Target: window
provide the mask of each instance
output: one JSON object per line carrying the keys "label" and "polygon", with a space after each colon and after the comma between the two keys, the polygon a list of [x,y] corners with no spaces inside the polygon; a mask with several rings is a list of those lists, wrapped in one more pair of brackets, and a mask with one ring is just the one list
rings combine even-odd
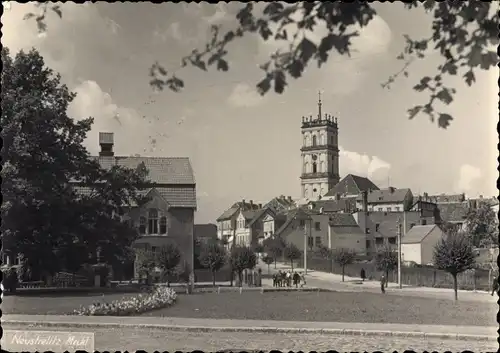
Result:
{"label": "window", "polygon": [[315,162],[313,162],[312,167],[312,173],[317,173],[317,163]]}
{"label": "window", "polygon": [[388,239],[388,243],[392,245],[396,244],[396,237],[389,237]]}
{"label": "window", "polygon": [[160,234],[166,234],[167,232],[167,218],[164,216],[160,218]]}
{"label": "window", "polygon": [[153,254],[156,253],[156,246],[152,246],[151,249],[151,251]]}
{"label": "window", "polygon": [[380,206],[378,209],[379,212],[382,212],[383,210]]}
{"label": "window", "polygon": [[410,225],[410,229],[414,227],[415,225],[415,223],[411,223]]}
{"label": "window", "polygon": [[376,245],[383,245],[383,238],[381,237],[376,237],[375,240]]}
{"label": "window", "polygon": [[321,226],[320,222],[315,222],[315,229],[316,231],[320,231],[321,230]]}
{"label": "window", "polygon": [[322,243],[321,238],[322,237],[318,236],[315,238],[315,242],[316,246],[317,247],[321,246]]}
{"label": "window", "polygon": [[150,209],[148,215],[148,234],[157,234],[158,232],[158,211],[155,209]]}
{"label": "window", "polygon": [[144,217],[140,217],[139,224],[139,232],[142,236],[143,235],[146,233],[146,218]]}
{"label": "window", "polygon": [[308,247],[312,248],[314,245],[313,241],[314,241],[313,237],[310,237],[309,235],[308,240]]}
{"label": "window", "polygon": [[380,224],[377,223],[375,226],[375,231],[378,232],[379,230]]}
{"label": "window", "polygon": [[300,220],[300,227],[303,227],[301,228],[305,227],[305,220]]}
{"label": "window", "polygon": [[366,240],[366,248],[369,249],[371,245],[371,244],[370,240]]}
{"label": "window", "polygon": [[387,207],[387,212],[391,212],[392,209],[389,207]]}
{"label": "window", "polygon": [[365,234],[370,234],[370,228],[365,228]]}
{"label": "window", "polygon": [[312,140],[312,146],[317,146],[317,139],[316,135],[313,135]]}
{"label": "window", "polygon": [[395,207],[395,211],[398,212],[400,211],[400,207]]}
{"label": "window", "polygon": [[421,221],[422,226],[423,225],[427,225],[427,220],[423,219]]}
{"label": "window", "polygon": [[334,143],[334,137],[332,136],[330,136],[330,144],[333,145]]}

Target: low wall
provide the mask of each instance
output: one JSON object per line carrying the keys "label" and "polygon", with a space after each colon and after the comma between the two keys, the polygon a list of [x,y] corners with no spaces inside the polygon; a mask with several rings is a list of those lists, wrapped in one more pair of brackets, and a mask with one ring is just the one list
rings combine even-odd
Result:
{"label": "low wall", "polygon": [[[448,273],[444,271],[426,267],[402,267],[401,278],[403,284],[407,285],[427,287],[453,288],[453,277]],[[457,276],[458,288],[466,290],[490,290],[492,278],[489,277],[489,271],[480,269],[473,271],[468,271]],[[345,275],[351,277],[360,278],[361,269],[364,269],[368,279],[379,279],[383,272],[377,270],[374,263],[354,263],[349,265],[345,266]],[[342,274],[342,268],[334,262],[325,259],[310,257],[307,262],[308,269],[338,274]],[[389,273],[388,282],[397,282],[397,270]],[[303,266],[302,260],[299,260],[299,267]]]}
{"label": "low wall", "polygon": [[99,294],[110,293],[108,294],[117,293],[136,293],[140,292],[140,288],[137,286],[120,286],[115,288],[103,287],[49,287],[27,288],[18,288],[15,293],[6,292],[2,293],[7,296],[11,295],[22,296],[28,296],[32,295],[35,296],[47,294],[59,294],[63,295],[68,294]]}

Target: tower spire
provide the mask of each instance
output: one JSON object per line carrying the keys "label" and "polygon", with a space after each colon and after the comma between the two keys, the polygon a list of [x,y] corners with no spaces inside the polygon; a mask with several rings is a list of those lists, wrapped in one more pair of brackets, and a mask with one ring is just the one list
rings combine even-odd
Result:
{"label": "tower spire", "polygon": [[322,106],[321,95],[321,91],[318,91],[318,98],[319,96],[318,103],[318,118],[321,119],[322,115],[322,109],[321,111]]}

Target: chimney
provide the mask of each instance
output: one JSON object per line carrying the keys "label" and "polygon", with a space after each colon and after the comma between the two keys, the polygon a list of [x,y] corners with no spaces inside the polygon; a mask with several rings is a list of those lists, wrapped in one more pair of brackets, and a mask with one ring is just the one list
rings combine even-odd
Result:
{"label": "chimney", "polygon": [[483,199],[483,195],[479,195],[479,198],[482,199]]}
{"label": "chimney", "polygon": [[99,151],[99,156],[114,156],[113,147],[114,142],[114,138],[113,133],[100,132],[99,135],[99,142],[101,149],[100,153]]}
{"label": "chimney", "polygon": [[245,208],[245,199],[242,199],[242,208]]}
{"label": "chimney", "polygon": [[389,191],[392,193],[394,193],[395,189],[394,187],[389,187]]}
{"label": "chimney", "polygon": [[362,191],[362,211],[366,213],[368,210],[368,195],[367,191]]}
{"label": "chimney", "polygon": [[254,203],[253,205],[253,200],[250,200],[250,208],[253,209]]}
{"label": "chimney", "polygon": [[290,196],[288,196],[288,200],[291,202],[293,202],[292,197]]}
{"label": "chimney", "polygon": [[337,201],[340,200],[340,195],[338,192],[335,196],[335,198]]}
{"label": "chimney", "polygon": [[258,205],[259,209],[262,209],[262,205],[260,202]]}

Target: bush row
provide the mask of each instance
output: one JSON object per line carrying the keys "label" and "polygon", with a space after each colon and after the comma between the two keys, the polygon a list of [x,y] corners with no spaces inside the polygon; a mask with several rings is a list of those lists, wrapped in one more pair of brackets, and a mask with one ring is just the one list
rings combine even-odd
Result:
{"label": "bush row", "polygon": [[163,308],[174,304],[177,298],[176,292],[171,288],[160,286],[162,287],[155,287],[150,293],[144,294],[140,294],[132,298],[128,298],[114,301],[110,303],[97,303],[75,310],[74,314],[84,316],[123,316],[134,315],[157,309]]}

